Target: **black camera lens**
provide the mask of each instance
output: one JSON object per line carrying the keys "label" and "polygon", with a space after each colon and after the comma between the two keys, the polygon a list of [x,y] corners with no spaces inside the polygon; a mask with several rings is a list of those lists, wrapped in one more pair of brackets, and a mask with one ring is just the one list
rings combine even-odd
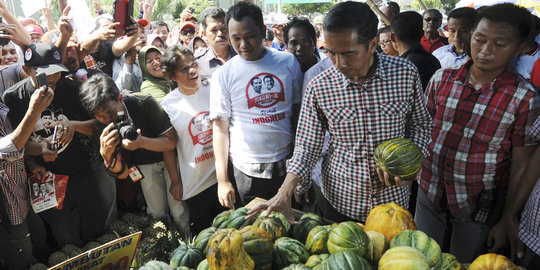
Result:
{"label": "black camera lens", "polygon": [[138,135],[137,131],[136,130],[133,126],[129,125],[125,125],[121,127],[120,126],[119,133],[121,137],[129,140],[134,141],[137,139]]}

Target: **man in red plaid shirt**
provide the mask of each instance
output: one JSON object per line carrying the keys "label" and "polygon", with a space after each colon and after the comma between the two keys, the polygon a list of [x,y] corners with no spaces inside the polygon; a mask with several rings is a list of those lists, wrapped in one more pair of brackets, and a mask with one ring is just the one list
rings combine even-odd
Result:
{"label": "man in red plaid shirt", "polygon": [[471,262],[476,256],[487,251],[494,252],[501,248],[506,234],[500,230],[503,226],[491,227],[498,222],[503,211],[505,195],[514,191],[537,142],[527,134],[538,114],[538,98],[532,86],[520,76],[507,68],[511,58],[518,55],[524,46],[532,24],[531,14],[525,9],[509,4],[499,4],[485,9],[477,18],[470,42],[471,59],[462,66],[436,71],[427,87],[428,109],[434,120],[430,148],[432,152],[423,164],[415,218],[419,229],[425,232],[462,262]]}

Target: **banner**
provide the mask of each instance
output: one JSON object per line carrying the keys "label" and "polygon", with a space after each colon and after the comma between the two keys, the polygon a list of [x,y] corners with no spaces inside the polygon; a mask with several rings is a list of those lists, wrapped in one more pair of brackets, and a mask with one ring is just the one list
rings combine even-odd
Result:
{"label": "banner", "polygon": [[93,30],[95,26],[94,19],[91,14],[87,4],[86,0],[68,0],[67,5],[71,7],[71,12],[67,15],[72,18],[74,25],[72,24],[74,32],[77,37],[79,41],[84,40],[89,33]]}
{"label": "banner", "polygon": [[117,239],[108,243],[72,258],[49,269],[50,270],[85,270],[89,269],[110,270],[114,270],[119,269],[126,270],[130,269],[139,241],[142,232],[138,232],[133,234]]}
{"label": "banner", "polygon": [[29,17],[35,13],[46,7],[46,5],[45,0],[21,0],[21,6],[25,17]]}

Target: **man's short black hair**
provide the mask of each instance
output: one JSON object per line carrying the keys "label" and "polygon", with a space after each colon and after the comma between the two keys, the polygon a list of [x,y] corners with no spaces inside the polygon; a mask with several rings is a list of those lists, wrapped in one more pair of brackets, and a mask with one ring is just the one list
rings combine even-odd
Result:
{"label": "man's short black hair", "polygon": [[382,35],[381,34],[390,32],[391,33],[392,31],[390,26],[385,26],[383,27],[379,29],[378,28],[377,35],[378,36]]}
{"label": "man's short black hair", "polygon": [[151,22],[151,25],[152,31],[157,28],[163,26],[165,26],[166,27],[168,32],[170,31],[168,24],[162,21],[155,21]]}
{"label": "man's short black hair", "polygon": [[422,15],[422,17],[426,15],[427,14],[434,14],[439,21],[442,22],[443,15],[442,14],[438,9],[429,9],[425,11]]}
{"label": "man's short black hair", "polygon": [[378,18],[368,5],[364,3],[348,1],[339,3],[333,6],[325,17],[323,24],[323,31],[338,33],[337,32],[353,29],[357,31],[358,37],[358,43],[366,43],[376,37],[377,32]]}
{"label": "man's short black hair", "polygon": [[84,82],[81,86],[79,94],[80,99],[83,106],[89,113],[93,115],[98,112],[111,101],[117,101],[119,96],[120,92],[113,79],[109,75],[102,73],[97,73]]}
{"label": "man's short black hair", "polygon": [[266,33],[265,38],[266,40],[273,41],[274,37],[274,35],[273,30],[272,30],[268,28],[266,28]]}
{"label": "man's short black hair", "polygon": [[452,10],[448,15],[448,20],[452,19],[451,18],[459,20],[465,23],[465,28],[472,28],[476,19],[477,14],[479,13],[473,8],[466,7],[463,7]]}
{"label": "man's short black hair", "polygon": [[202,11],[199,17],[200,22],[203,28],[205,31],[208,25],[207,20],[209,18],[217,20],[223,18],[225,18],[225,14],[224,10],[220,8],[215,6],[211,6]]}
{"label": "man's short black hair", "polygon": [[423,31],[423,20],[422,15],[414,11],[406,11],[401,13],[400,13],[392,20],[391,24],[391,28],[392,32],[396,37],[400,41],[408,45],[414,45],[421,42],[420,41],[424,34]]}
{"label": "man's short black hair", "polygon": [[393,1],[388,1],[387,4],[389,12],[396,15],[400,13],[400,7],[398,3]]}
{"label": "man's short black hair", "polygon": [[173,77],[177,67],[178,67],[178,61],[188,56],[193,56],[193,52],[188,48],[182,45],[176,44],[167,48],[161,59],[161,68],[166,75],[170,78]]}
{"label": "man's short black hair", "polygon": [[262,32],[260,32],[262,36],[265,36],[265,28],[262,12],[260,8],[256,5],[250,2],[240,1],[229,9],[226,14],[225,20],[227,28],[232,17],[236,21],[240,21],[247,17],[251,18],[253,22],[254,22],[256,26]]}
{"label": "man's short black hair", "polygon": [[288,44],[289,40],[288,33],[292,27],[300,28],[303,28],[306,32],[313,42],[314,46],[317,42],[317,38],[315,30],[315,28],[307,18],[299,17],[295,17],[284,27],[283,31],[283,35],[284,43]]}
{"label": "man's short black hair", "polygon": [[272,76],[273,75],[266,75],[263,77],[263,81],[268,78],[272,80],[273,83],[274,81],[274,80]]}
{"label": "man's short black hair", "polygon": [[491,6],[484,9],[477,15],[476,21],[474,25],[475,30],[478,24],[482,19],[486,19],[492,22],[497,23],[502,22],[507,23],[514,27],[516,31],[518,40],[520,43],[526,41],[530,34],[533,22],[531,13],[527,9],[508,3],[504,3]]}
{"label": "man's short black hair", "polygon": [[253,86],[254,86],[253,83],[254,80],[257,79],[262,81],[262,79],[258,77],[254,77],[250,80],[250,84]]}

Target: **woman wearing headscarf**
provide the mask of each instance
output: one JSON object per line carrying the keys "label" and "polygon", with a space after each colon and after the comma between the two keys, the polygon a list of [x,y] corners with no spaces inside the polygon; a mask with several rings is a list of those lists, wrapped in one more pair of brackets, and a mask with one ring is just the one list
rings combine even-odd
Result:
{"label": "woman wearing headscarf", "polygon": [[162,52],[155,46],[150,45],[142,48],[139,52],[139,65],[142,71],[144,80],[141,86],[141,92],[148,94],[154,97],[158,102],[158,103],[162,101],[166,94],[170,92],[170,83],[168,78],[164,74],[161,69],[161,62]]}

